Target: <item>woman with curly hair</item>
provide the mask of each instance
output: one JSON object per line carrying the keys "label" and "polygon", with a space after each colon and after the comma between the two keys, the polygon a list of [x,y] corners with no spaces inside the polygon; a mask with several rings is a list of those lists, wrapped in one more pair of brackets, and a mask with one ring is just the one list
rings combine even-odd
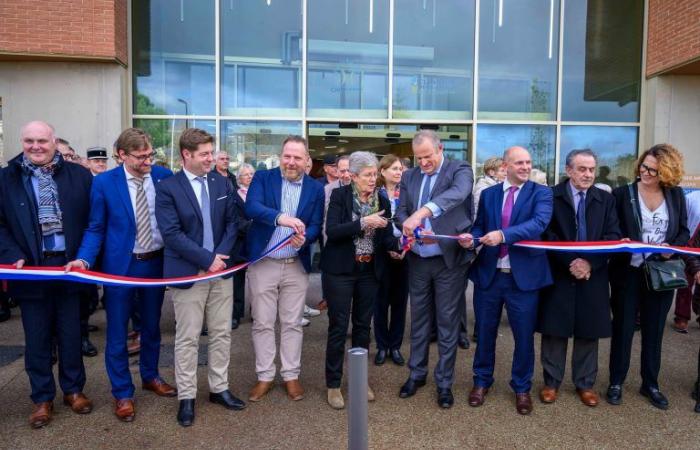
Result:
{"label": "woman with curly hair", "polygon": [[[629,369],[636,313],[639,306],[642,341],[641,346],[641,383],[640,394],[648,398],[652,405],[661,409],[668,409],[668,399],[659,391],[658,378],[661,362],[661,349],[666,320],[674,295],[674,291],[654,291],[647,286],[644,270],[644,259],[669,259],[673,254],[636,254],[625,253],[616,255],[610,261],[611,303],[613,318],[613,329],[610,358],[610,383],[606,397],[609,404],[618,405],[622,402],[622,387]],[[637,160],[635,172],[637,179],[630,185],[623,185],[613,190],[622,235],[634,241],[664,245],[685,246],[689,239],[686,205],[682,189],[678,187],[683,175],[683,159],[679,151],[669,144],[658,144],[643,152]]]}

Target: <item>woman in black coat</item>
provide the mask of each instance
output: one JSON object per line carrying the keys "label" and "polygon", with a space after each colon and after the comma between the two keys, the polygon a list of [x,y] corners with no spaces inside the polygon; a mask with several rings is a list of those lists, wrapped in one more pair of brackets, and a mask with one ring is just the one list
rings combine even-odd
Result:
{"label": "woman in black coat", "polygon": [[[642,385],[640,391],[657,408],[664,409],[668,408],[668,399],[659,391],[658,378],[661,362],[661,349],[667,314],[673,301],[674,291],[652,291],[646,284],[642,254],[623,253],[614,256],[610,263],[611,301],[613,316],[613,331],[610,358],[610,384],[606,396],[609,403],[616,405],[622,402],[622,387],[629,368],[636,313],[639,306],[642,341],[641,346],[641,371]],[[641,154],[637,162],[635,172],[638,179],[631,185],[633,196],[628,186],[617,187],[614,191],[622,235],[632,240],[658,244],[684,246],[689,239],[685,198],[682,189],[678,187],[683,174],[681,154],[669,144],[658,144]],[[668,259],[672,254],[645,255],[652,258]]]}
{"label": "woman in black coat", "polygon": [[[326,355],[326,383],[328,390],[328,402],[334,409],[343,409],[344,401],[340,389],[347,331],[350,320],[352,316],[352,346],[368,349],[370,341],[370,323],[380,280],[385,269],[389,250],[398,251],[398,243],[388,226],[391,210],[388,200],[378,194],[376,187],[378,161],[370,152],[355,152],[350,157],[350,169],[353,181],[350,185],[339,187],[332,191],[326,221],[327,240],[321,255],[322,283],[328,305],[329,322]],[[372,390],[368,388],[368,398],[371,402],[375,398]]]}

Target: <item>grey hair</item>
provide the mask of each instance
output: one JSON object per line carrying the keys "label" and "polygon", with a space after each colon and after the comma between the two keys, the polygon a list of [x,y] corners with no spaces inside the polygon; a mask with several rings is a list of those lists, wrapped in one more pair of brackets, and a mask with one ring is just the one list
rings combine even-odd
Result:
{"label": "grey hair", "polygon": [[428,129],[424,129],[417,132],[414,137],[412,141],[412,146],[420,145],[425,139],[429,140],[433,147],[433,148],[438,149],[441,143],[440,139],[436,132],[433,130]]}
{"label": "grey hair", "polygon": [[242,163],[236,172],[236,180],[240,182],[240,177],[243,170],[246,169],[250,169],[254,175],[255,171],[255,168],[250,164],[246,163]]}
{"label": "grey hair", "polygon": [[219,150],[214,153],[214,159],[217,159],[219,155],[224,154],[228,154],[227,152],[223,150]]}
{"label": "grey hair", "polygon": [[341,155],[343,156],[339,156],[336,161],[336,165],[341,161],[345,160],[349,160],[350,158],[350,156],[346,155]]}
{"label": "grey hair", "polygon": [[378,161],[376,157],[373,153],[364,151],[359,151],[351,154],[349,158],[349,169],[351,173],[357,175],[364,169],[370,167],[376,168],[378,165]]}
{"label": "grey hair", "polygon": [[575,157],[580,155],[593,157],[597,165],[598,159],[596,153],[590,149],[586,148],[587,149],[576,149],[572,150],[567,154],[566,159],[566,166],[573,168],[573,161]]}

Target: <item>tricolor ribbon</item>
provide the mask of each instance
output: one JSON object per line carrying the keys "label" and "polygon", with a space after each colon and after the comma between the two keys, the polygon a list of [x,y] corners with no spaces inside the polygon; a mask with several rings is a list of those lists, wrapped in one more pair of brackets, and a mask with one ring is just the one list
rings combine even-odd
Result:
{"label": "tricolor ribbon", "polygon": [[242,263],[221,271],[190,276],[158,279],[140,278],[107,274],[94,271],[76,269],[66,272],[64,267],[26,266],[19,270],[13,265],[0,265],[0,279],[7,280],[20,280],[24,281],[37,280],[42,281],[53,280],[70,281],[91,284],[100,284],[112,286],[135,287],[145,287],[174,286],[206,281],[226,276],[243,269],[263,259],[275,251],[284,247],[290,243],[293,233],[292,233],[253,261]]}

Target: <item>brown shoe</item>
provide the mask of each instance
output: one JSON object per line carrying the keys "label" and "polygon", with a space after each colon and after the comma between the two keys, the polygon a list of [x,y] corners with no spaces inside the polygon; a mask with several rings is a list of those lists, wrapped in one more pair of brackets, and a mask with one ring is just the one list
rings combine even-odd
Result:
{"label": "brown shoe", "polygon": [[139,353],[141,348],[140,337],[140,332],[131,332],[128,337],[127,346],[128,355],[131,356]]}
{"label": "brown shoe", "polygon": [[91,412],[93,407],[92,402],[82,393],[76,393],[64,395],[63,400],[64,405],[71,407],[72,411],[78,414],[87,414]]}
{"label": "brown shoe", "polygon": [[531,413],[533,408],[531,398],[529,393],[516,393],[516,409],[518,413],[523,415],[527,415]]}
{"label": "brown shoe", "polygon": [[260,401],[274,386],[274,381],[258,381],[255,386],[251,390],[249,396],[249,401],[256,402]]}
{"label": "brown shoe", "polygon": [[594,407],[598,405],[599,401],[599,395],[594,390],[590,389],[577,389],[577,392],[583,404],[587,406]]}
{"label": "brown shoe", "polygon": [[671,325],[673,329],[677,332],[684,334],[688,334],[688,321],[684,319],[679,318],[675,318],[673,324]]}
{"label": "brown shoe", "polygon": [[470,406],[474,407],[478,407],[483,405],[485,401],[485,398],[488,392],[488,388],[483,387],[479,386],[474,386],[471,391],[468,398],[468,402]]}
{"label": "brown shoe", "polygon": [[544,386],[541,390],[539,396],[542,403],[550,404],[555,402],[557,398],[558,392],[556,388],[548,386]]}
{"label": "brown shoe", "polygon": [[288,398],[294,401],[298,401],[304,399],[304,390],[298,379],[290,380],[284,382],[285,387],[287,392]]}
{"label": "brown shoe", "polygon": [[156,378],[148,382],[144,382],[142,385],[142,389],[151,391],[160,396],[165,397],[177,397],[177,389],[167,383],[160,378]]}
{"label": "brown shoe", "polygon": [[118,418],[120,420],[124,422],[130,422],[134,420],[135,414],[135,410],[134,401],[131,399],[123,399],[119,400],[115,400],[115,414]]}
{"label": "brown shoe", "polygon": [[32,429],[36,429],[41,428],[47,425],[50,421],[52,417],[53,407],[53,402],[49,401],[36,404],[32,413],[29,418],[29,423]]}

